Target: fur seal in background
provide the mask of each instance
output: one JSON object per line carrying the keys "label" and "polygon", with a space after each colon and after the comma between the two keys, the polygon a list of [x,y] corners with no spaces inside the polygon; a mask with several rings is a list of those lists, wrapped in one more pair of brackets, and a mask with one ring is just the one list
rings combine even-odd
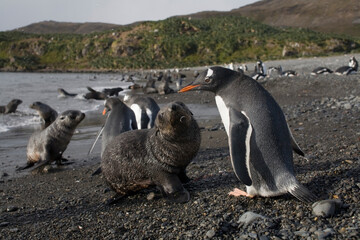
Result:
{"label": "fur seal in background", "polygon": [[197,123],[189,109],[182,102],[172,102],[160,110],[156,119],[154,128],[130,131],[123,133],[116,137],[108,144],[102,157],[101,166],[105,179],[116,192],[119,196],[118,200],[123,196],[130,194],[153,185],[157,185],[165,196],[169,199],[176,202],[187,202],[190,198],[188,191],[183,187],[182,182],[190,181],[186,175],[185,170],[187,166],[196,155],[200,146],[200,130]]}
{"label": "fur seal in background", "polygon": [[136,118],[137,128],[139,129],[143,129],[150,128],[154,127],[156,116],[160,109],[158,105],[154,99],[150,97],[136,96],[132,96],[126,95],[124,98],[124,102],[132,109],[134,113]]}
{"label": "fur seal in background", "polygon": [[87,87],[87,89],[91,92],[84,94],[84,98],[87,99],[104,100],[108,97],[107,96],[105,93],[101,92],[95,90],[90,87]]}
{"label": "fur seal in background", "polygon": [[14,113],[16,110],[19,104],[20,105],[22,102],[22,100],[18,99],[14,99],[12,100],[5,106],[0,106],[0,113],[8,114],[9,113]]}
{"label": "fur seal in background", "polygon": [[18,170],[22,170],[31,167],[38,162],[36,169],[42,171],[45,166],[55,161],[58,165],[62,165],[61,161],[63,160],[62,155],[66,149],[71,139],[76,128],[81,121],[85,118],[85,114],[79,111],[73,110],[69,110],[60,114],[53,123],[46,128],[40,131],[33,133],[30,138],[27,147],[27,165],[24,167],[18,168]]}
{"label": "fur seal in background", "polygon": [[334,72],[330,69],[325,67],[318,67],[314,69],[311,73],[311,75],[314,75],[327,74],[333,73]]}
{"label": "fur seal in background", "polygon": [[351,57],[349,61],[349,65],[347,66],[343,66],[337,69],[336,68],[335,74],[340,75],[348,75],[354,73],[358,71],[358,63],[355,57]]}
{"label": "fur seal in background", "polygon": [[277,196],[288,192],[300,200],[305,202],[309,202],[315,199],[314,195],[310,192],[296,180],[294,172],[292,148],[299,154],[303,155],[303,153],[296,143],[286,122],[285,117],[280,107],[274,99],[260,84],[244,74],[220,67],[211,67],[200,74],[198,78],[188,86],[183,88],[180,92],[185,92],[193,89],[211,91],[216,94],[215,100],[228,136],[231,162],[236,175],[247,187],[247,193],[238,189],[230,194],[238,196],[241,195],[249,196],[259,195],[265,197]]}
{"label": "fur seal in background", "polygon": [[123,88],[119,87],[115,88],[106,88],[101,91],[106,94],[108,96],[118,96],[119,92],[123,91]]}
{"label": "fur seal in background", "polygon": [[74,97],[78,95],[73,93],[68,93],[68,92],[61,88],[57,88],[59,89],[57,90],[60,95],[58,96],[65,97]]}
{"label": "fur seal in background", "polygon": [[44,123],[44,128],[48,127],[52,122],[54,122],[58,115],[58,112],[46,104],[45,104],[41,102],[33,102],[29,107],[37,111],[41,118],[43,119]]}

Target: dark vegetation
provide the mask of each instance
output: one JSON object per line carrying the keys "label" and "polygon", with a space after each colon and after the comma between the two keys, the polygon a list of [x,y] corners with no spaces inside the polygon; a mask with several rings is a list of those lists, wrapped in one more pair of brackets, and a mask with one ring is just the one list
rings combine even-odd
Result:
{"label": "dark vegetation", "polygon": [[309,30],[298,28],[286,28],[272,27],[240,16],[220,16],[202,19],[194,19],[174,17],[162,21],[150,22],[144,22],[97,33],[85,34],[33,34],[13,31],[7,32],[0,32],[0,69],[7,71],[66,71],[99,71],[148,68],[161,68],[219,64],[233,62],[241,62],[259,59],[266,60],[295,57],[323,56],[342,53],[359,52],[360,48],[360,40],[349,37],[319,33]]}

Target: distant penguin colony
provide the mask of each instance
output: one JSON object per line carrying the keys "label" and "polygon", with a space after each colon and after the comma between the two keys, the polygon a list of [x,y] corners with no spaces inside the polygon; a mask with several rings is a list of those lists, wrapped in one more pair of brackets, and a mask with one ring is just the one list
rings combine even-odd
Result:
{"label": "distant penguin colony", "polygon": [[231,194],[236,196],[243,195],[251,197],[258,195],[265,197],[269,197],[289,193],[304,202],[310,202],[315,199],[314,195],[310,192],[296,180],[294,171],[292,149],[302,155],[304,155],[294,139],[286,122],[285,117],[281,109],[272,96],[258,83],[251,78],[243,74],[221,67],[211,67],[200,74],[196,80],[188,86],[179,91],[184,92],[191,90],[201,90],[214,92],[217,106],[228,136],[231,162],[236,175],[246,186],[246,192],[236,189]]}

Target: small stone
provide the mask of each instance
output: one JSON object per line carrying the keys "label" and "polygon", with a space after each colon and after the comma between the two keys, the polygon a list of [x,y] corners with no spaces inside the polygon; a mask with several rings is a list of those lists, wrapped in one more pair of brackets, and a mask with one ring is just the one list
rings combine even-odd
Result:
{"label": "small stone", "polygon": [[12,228],[8,230],[13,233],[20,231],[19,230],[18,228],[17,228]]}
{"label": "small stone", "polygon": [[308,237],[309,235],[309,233],[305,231],[295,231],[294,234],[301,237]]}
{"label": "small stone", "polygon": [[0,225],[0,227],[5,227],[9,225],[11,223],[7,222],[1,222]]}
{"label": "small stone", "polygon": [[212,229],[208,231],[207,230],[206,237],[211,238],[213,238],[215,235],[216,234],[214,230]]}
{"label": "small stone", "polygon": [[314,215],[317,216],[330,217],[334,215],[337,206],[341,208],[342,204],[341,200],[337,199],[333,200],[324,200],[316,202],[312,205]]}
{"label": "small stone", "polygon": [[247,211],[249,212],[244,213],[239,219],[237,223],[242,223],[246,226],[259,219],[265,219],[267,218],[263,216],[252,212],[251,211]]}
{"label": "small stone", "polygon": [[257,239],[257,234],[255,233],[250,233],[248,234],[250,238]]}
{"label": "small stone", "polygon": [[151,201],[152,200],[154,199],[155,195],[155,193],[154,192],[150,192],[147,196],[147,200]]}
{"label": "small stone", "polygon": [[352,108],[352,107],[350,103],[346,103],[343,105],[346,110],[348,110]]}
{"label": "small stone", "polygon": [[9,212],[14,212],[18,210],[18,207],[14,206],[11,206],[7,207],[6,211]]}

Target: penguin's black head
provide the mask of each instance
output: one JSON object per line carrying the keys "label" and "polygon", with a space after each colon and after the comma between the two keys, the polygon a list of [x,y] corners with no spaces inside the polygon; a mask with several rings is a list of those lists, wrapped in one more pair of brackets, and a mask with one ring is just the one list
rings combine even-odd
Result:
{"label": "penguin's black head", "polygon": [[179,92],[184,92],[192,90],[203,90],[215,92],[219,89],[218,88],[226,84],[234,74],[240,74],[230,69],[229,69],[221,67],[211,67],[201,73],[200,74],[193,83],[181,89]]}

